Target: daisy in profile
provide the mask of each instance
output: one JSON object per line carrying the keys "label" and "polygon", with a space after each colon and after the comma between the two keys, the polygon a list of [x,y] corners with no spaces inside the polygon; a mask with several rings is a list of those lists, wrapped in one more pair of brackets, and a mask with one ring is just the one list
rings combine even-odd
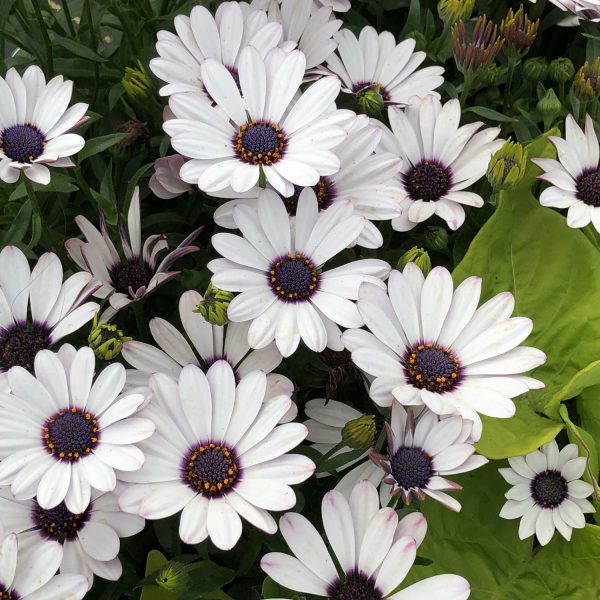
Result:
{"label": "daisy in profile", "polygon": [[503,141],[496,139],[501,129],[497,127],[478,131],[483,125],[483,121],[459,126],[461,111],[458,99],[451,99],[443,105],[431,94],[420,99],[415,97],[404,111],[394,106],[389,108],[388,113],[393,136],[387,128],[383,128],[382,149],[395,153],[403,159],[400,177],[405,197],[401,202],[403,214],[392,221],[392,226],[399,231],[407,231],[436,214],[445,221],[453,231],[464,223],[465,215],[463,205],[481,207],[485,203],[481,196],[465,190],[485,174],[492,155],[502,146]]}
{"label": "daisy in profile", "polygon": [[2,522],[7,530],[16,532],[20,549],[28,550],[41,546],[49,546],[61,555],[60,574],[76,574],[85,576],[90,589],[95,575],[115,582],[122,575],[122,566],[118,556],[120,545],[120,538],[130,536],[140,532],[144,527],[144,518],[121,511],[118,505],[118,495],[112,492],[93,492],[88,506],[80,513],[72,513],[63,502],[51,509],[42,509],[34,498],[29,500],[16,500],[11,493],[9,488],[0,489],[0,512],[2,516]]}
{"label": "daisy in profile", "polygon": [[[314,0],[314,6],[318,8],[322,6],[327,7],[331,7],[334,12],[346,12],[350,10],[351,6],[350,0]],[[251,6],[265,10],[269,8],[270,5],[275,4],[281,5],[282,0],[252,0]]]}
{"label": "daisy in profile", "polygon": [[22,552],[17,534],[13,532],[8,533],[0,523],[0,555],[2,559],[0,563],[0,598],[8,600],[82,600],[88,591],[87,579],[82,575],[70,574],[55,575],[61,561],[62,552],[59,542],[37,545],[27,552]]}
{"label": "daisy in profile", "polygon": [[64,345],[58,354],[43,349],[36,355],[33,375],[21,367],[14,367],[7,373],[11,394],[0,394],[0,485],[10,485],[12,494],[19,500],[36,497],[39,505],[45,509],[53,509],[63,502],[72,513],[83,513],[90,503],[92,489],[105,492],[114,490],[116,485],[115,469],[125,471],[140,469],[144,461],[143,453],[134,444],[152,435],[155,425],[147,419],[133,416],[145,399],[142,393],[121,394],[125,381],[125,368],[117,362],[108,366],[94,380],[95,358],[93,351],[88,346],[78,350]]}
{"label": "daisy in profile", "polygon": [[236,192],[245,192],[256,186],[262,176],[283,196],[293,195],[294,184],[304,186],[317,185],[320,176],[334,175],[340,168],[339,158],[331,151],[344,140],[347,134],[338,121],[346,117],[345,111],[332,110],[341,86],[336,77],[325,77],[314,83],[301,95],[296,95],[304,77],[306,62],[304,54],[296,50],[286,53],[279,49],[272,50],[264,60],[255,48],[248,46],[239,55],[239,85],[226,66],[213,59],[204,60],[201,68],[203,83],[216,105],[212,106],[193,94],[178,94],[170,98],[170,107],[177,118],[164,122],[164,129],[171,137],[172,148],[191,159],[181,168],[180,175],[187,182],[197,184],[200,189],[211,194],[230,187]]}
{"label": "daisy in profile", "polygon": [[443,267],[435,267],[426,278],[414,263],[408,263],[403,272],[391,271],[387,293],[379,286],[363,283],[359,290],[357,307],[369,331],[356,329],[343,332],[342,341],[351,352],[353,362],[372,378],[370,396],[379,406],[389,406],[397,402],[404,405],[425,405],[438,415],[459,414],[480,426],[479,413],[496,418],[508,418],[515,414],[515,406],[512,398],[530,390],[544,387],[542,382],[520,374],[545,363],[546,355],[536,348],[519,346],[532,332],[533,323],[527,317],[510,317],[514,307],[514,296],[508,292],[498,294],[477,309],[481,291],[481,278],[469,277],[454,290],[451,274]]}
{"label": "daisy in profile", "polygon": [[156,159],[154,165],[154,172],[149,181],[149,187],[153,194],[162,199],[172,199],[192,189],[191,185],[183,181],[179,176],[179,172],[186,159],[179,155],[172,155]]}
{"label": "daisy in profile", "polygon": [[508,459],[511,468],[502,468],[498,470],[506,481],[513,486],[505,495],[507,501],[501,509],[500,516],[505,519],[521,519],[519,527],[519,538],[523,540],[534,535],[542,546],[548,544],[557,530],[567,541],[571,540],[572,530],[585,527],[585,513],[595,513],[595,508],[586,498],[593,493],[593,486],[579,478],[584,474],[587,458],[578,456],[578,448],[576,444],[569,444],[560,450],[554,440],[528,455]]}
{"label": "daisy in profile", "polygon": [[64,80],[61,74],[47,82],[41,69],[36,64],[25,69],[22,78],[14,68],[9,69],[4,78],[0,77],[0,179],[7,183],[17,182],[21,170],[28,179],[43,185],[49,184],[51,178],[48,166],[59,167],[70,167],[74,164],[69,157],[81,150],[85,143],[83,137],[69,132],[86,122],[85,114],[89,106],[82,102],[69,107],[74,82]]}
{"label": "daisy in profile", "polygon": [[109,296],[110,308],[106,309],[101,317],[102,322],[108,321],[117,311],[142,298],[178,275],[179,271],[168,271],[174,262],[183,256],[198,251],[198,247],[189,245],[200,231],[196,230],[181,242],[177,248],[170,252],[158,264],[158,255],[169,248],[165,235],[152,235],[144,243],[142,248],[139,189],[136,185],[131,201],[128,213],[128,236],[122,222],[119,228],[122,251],[122,255],[118,252],[113,243],[102,214],[100,216],[100,231],[85,216],[79,215],[75,221],[85,237],[85,242],[78,238],[72,238],[66,241],[65,246],[69,255],[78,266],[103,284],[94,295],[101,298]]}
{"label": "daisy in profile", "polygon": [[368,481],[361,481],[354,488],[348,499],[335,490],[325,493],[321,507],[323,525],[330,550],[312,523],[301,514],[287,512],[280,520],[280,530],[294,556],[279,552],[266,553],[261,562],[261,568],[277,583],[293,591],[336,600],[382,600],[466,600],[470,593],[470,586],[464,578],[456,575],[437,575],[396,591],[406,577],[416,558],[416,552],[426,533],[426,521],[420,513],[414,512],[399,520],[396,512],[390,507],[381,508],[376,488]]}
{"label": "daisy in profile", "polygon": [[239,293],[228,307],[228,318],[234,322],[252,322],[248,331],[248,343],[253,348],[264,348],[274,340],[283,357],[292,355],[302,339],[311,350],[321,352],[326,346],[341,351],[339,325],[346,327],[360,327],[364,324],[354,303],[361,283],[367,282],[385,289],[383,282],[389,271],[389,264],[377,259],[360,260],[323,272],[323,265],[355,240],[364,227],[364,218],[354,215],[351,202],[337,203],[326,211],[319,213],[317,199],[312,189],[305,189],[299,199],[293,234],[290,219],[283,200],[272,190],[263,190],[254,208],[245,205],[234,208],[234,219],[243,236],[220,232],[212,237],[213,246],[224,258],[211,261],[207,266],[214,274],[211,282],[218,288]]}
{"label": "daisy in profile", "polygon": [[443,83],[444,67],[432,66],[417,70],[426,58],[425,52],[414,52],[416,41],[410,37],[397,45],[394,35],[387,31],[379,33],[371,26],[366,26],[361,31],[358,38],[348,29],[342,29],[335,37],[339,43],[337,51],[330,56],[327,62],[328,69],[338,75],[344,83],[343,91],[354,95],[358,104],[363,107],[374,101],[378,111],[386,104],[406,105],[411,97],[421,97],[430,94],[439,100],[439,94],[433,91]]}
{"label": "daisy in profile", "polygon": [[280,23],[269,23],[265,11],[251,9],[239,2],[224,2],[219,5],[214,16],[204,6],[195,6],[191,11],[190,16],[177,15],[174,20],[176,35],[164,30],[158,31],[156,49],[160,57],[151,60],[149,66],[153,73],[168,84],[161,88],[159,93],[163,96],[169,96],[175,93],[188,92],[200,93],[210,103],[210,99],[203,85],[201,65],[208,58],[218,61],[226,67],[238,81],[238,63],[240,51],[247,45],[251,45],[263,55],[281,42],[282,30]]}
{"label": "daisy in profile", "polygon": [[99,283],[93,282],[90,273],[78,273],[69,277],[63,283],[63,269],[59,258],[53,253],[43,253],[32,270],[22,250],[14,246],[5,246],[0,253],[0,389],[8,390],[6,371],[13,366],[18,366],[31,370],[37,352],[51,347],[64,337],[77,330],[92,319],[100,307],[96,302],[84,302],[100,287]]}
{"label": "daisy in profile", "polygon": [[531,160],[545,172],[538,177],[552,185],[541,192],[539,200],[542,206],[568,210],[567,215],[567,224],[574,229],[584,227],[591,222],[596,230],[600,232],[600,176],[599,161],[600,149],[592,118],[586,114],[585,131],[580,128],[572,115],[568,115],[565,122],[565,139],[551,135],[549,139],[556,148],[559,160],[547,158],[532,158]]}
{"label": "daisy in profile", "polygon": [[154,397],[142,412],[158,425],[154,438],[141,446],[147,457],[141,471],[124,473],[124,479],[134,484],[122,493],[119,501],[122,509],[139,514],[146,519],[161,519],[182,511],[179,528],[179,536],[186,544],[197,544],[208,538],[220,549],[229,550],[236,544],[242,533],[242,517],[254,526],[270,534],[276,533],[277,526],[269,511],[287,510],[294,506],[296,497],[291,485],[305,481],[314,472],[315,464],[303,455],[286,453],[306,438],[307,429],[299,423],[277,424],[289,408],[292,400],[284,394],[264,404],[267,381],[264,372],[254,371],[241,378],[237,386],[233,370],[227,361],[219,360],[210,367],[205,375],[195,364],[184,367],[177,382],[163,374],[152,375],[150,382]]}

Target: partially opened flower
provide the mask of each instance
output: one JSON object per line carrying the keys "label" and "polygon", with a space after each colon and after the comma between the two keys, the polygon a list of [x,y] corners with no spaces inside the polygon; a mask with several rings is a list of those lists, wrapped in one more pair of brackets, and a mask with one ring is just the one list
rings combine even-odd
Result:
{"label": "partially opened flower", "polygon": [[185,182],[180,178],[179,173],[181,166],[185,163],[185,158],[179,155],[172,155],[157,159],[154,164],[154,172],[149,181],[149,187],[153,194],[162,199],[172,199],[192,189],[191,185]]}
{"label": "partially opened flower", "polygon": [[82,575],[66,574],[55,575],[60,563],[62,554],[60,544],[56,542],[36,546],[28,552],[22,552],[16,533],[6,531],[0,524],[0,555],[2,559],[0,563],[0,597],[4,600],[82,600],[86,594],[88,587],[86,578]]}
{"label": "partially opened flower", "polygon": [[330,550],[326,545],[320,533],[305,516],[295,513],[286,513],[280,520],[280,531],[294,556],[278,552],[266,553],[261,562],[262,569],[280,585],[298,592],[336,600],[466,600],[471,592],[467,580],[457,575],[437,575],[396,591],[406,577],[416,558],[416,552],[426,533],[426,521],[420,513],[414,512],[399,520],[396,512],[390,507],[381,508],[376,488],[368,481],[361,481],[354,487],[349,500],[336,490],[326,493],[322,502],[322,520]]}
{"label": "partially opened flower", "polygon": [[500,517],[507,519],[521,518],[519,529],[519,538],[524,539],[535,535],[541,545],[546,545],[552,538],[556,529],[569,542],[574,528],[585,528],[585,514],[595,512],[595,508],[586,498],[593,493],[593,486],[580,479],[585,471],[587,458],[578,456],[578,448],[576,444],[569,444],[560,450],[554,440],[525,456],[509,458],[510,468],[502,468],[498,470],[506,481],[513,486],[505,495],[507,501],[501,509]]}
{"label": "partially opened flower", "polygon": [[341,351],[339,325],[346,327],[361,327],[363,322],[353,301],[357,296],[360,284],[367,281],[385,288],[383,282],[389,271],[389,264],[377,259],[358,260],[325,272],[322,266],[355,239],[364,227],[364,218],[354,215],[351,202],[336,203],[326,211],[319,213],[316,196],[311,189],[305,189],[300,196],[293,230],[284,202],[271,190],[264,190],[256,202],[256,209],[245,204],[234,208],[234,219],[244,237],[226,233],[215,234],[212,239],[213,246],[225,258],[212,261],[208,266],[213,273],[212,283],[221,289],[240,292],[229,305],[228,316],[232,322],[252,322],[248,331],[248,342],[252,348],[263,348],[274,340],[282,356],[290,356],[297,348],[301,339],[313,351],[321,351],[327,346]]}
{"label": "partially opened flower", "polygon": [[600,232],[600,174],[599,163],[600,149],[592,118],[586,114],[585,130],[581,129],[572,115],[568,115],[565,122],[565,138],[550,135],[549,139],[556,148],[559,161],[548,158],[532,158],[531,160],[545,171],[538,177],[552,185],[541,192],[539,200],[541,205],[561,209],[567,209],[567,224],[574,229],[584,227],[591,222],[596,230]]}
{"label": "partially opened flower", "polygon": [[201,67],[203,82],[215,105],[210,105],[194,94],[176,94],[170,98],[170,107],[177,118],[164,122],[164,129],[171,137],[171,144],[176,151],[191,159],[181,168],[180,175],[185,181],[196,184],[204,191],[212,194],[230,187],[236,192],[245,192],[256,186],[262,176],[282,195],[289,196],[294,192],[294,184],[304,186],[317,185],[320,176],[331,176],[339,170],[340,162],[332,150],[346,138],[346,132],[338,122],[346,118],[345,111],[336,111],[334,103],[341,86],[336,77],[325,77],[314,83],[302,95],[296,95],[304,77],[306,61],[304,54],[296,50],[286,53],[279,49],[273,50],[263,59],[255,48],[248,46],[239,55],[239,85],[224,65],[213,59],[206,59]]}
{"label": "partially opened flower", "polygon": [[151,235],[144,243],[142,248],[139,189],[136,185],[131,201],[128,213],[128,236],[125,230],[124,224],[120,223],[119,231],[121,240],[122,254],[118,252],[112,241],[102,213],[100,217],[100,231],[85,217],[81,214],[75,219],[86,241],[71,237],[65,244],[68,254],[80,268],[92,274],[102,285],[95,295],[102,298],[109,296],[110,308],[105,309],[101,318],[102,322],[107,321],[119,310],[140,299],[177,276],[180,272],[169,270],[175,261],[183,256],[197,251],[198,247],[190,245],[200,230],[195,230],[158,263],[158,255],[169,248],[165,235]]}
{"label": "partially opened flower", "polygon": [[142,412],[157,424],[157,430],[152,439],[141,445],[147,459],[141,471],[122,474],[124,479],[135,484],[121,494],[120,505],[126,511],[135,512],[148,519],[160,519],[183,510],[178,533],[184,543],[197,544],[209,537],[217,547],[228,551],[236,544],[242,533],[242,517],[263,531],[273,534],[278,528],[269,511],[287,510],[295,505],[296,497],[291,485],[305,481],[314,471],[314,463],[302,455],[286,454],[306,437],[307,429],[299,423],[277,424],[289,409],[292,400],[284,394],[264,404],[267,381],[264,372],[254,371],[244,376],[236,386],[233,369],[226,361],[218,360],[204,373],[196,365],[187,365],[181,372],[178,382],[162,374],[152,375],[150,383],[155,396]]}
{"label": "partially opened flower", "polygon": [[201,65],[208,58],[221,62],[238,80],[238,63],[240,51],[248,45],[252,45],[263,55],[269,50],[277,46],[282,38],[282,26],[277,23],[269,23],[265,11],[250,9],[241,2],[224,2],[219,5],[214,16],[203,6],[194,6],[189,16],[177,15],[174,20],[176,34],[162,30],[157,33],[157,42],[156,47],[159,57],[151,60],[149,64],[152,71],[156,76],[168,84],[159,89],[162,96],[169,96],[174,93],[191,92],[199,93],[210,103],[210,98],[203,84]]}
{"label": "partially opened flower", "polygon": [[0,179],[8,183],[17,182],[21,170],[28,179],[47,186],[51,178],[48,166],[59,167],[69,167],[74,165],[69,157],[73,155],[83,148],[85,141],[81,136],[69,132],[85,122],[85,114],[89,106],[82,102],[69,107],[72,93],[73,81],[64,81],[62,74],[47,82],[41,69],[35,64],[26,69],[22,78],[14,68],[9,69],[4,79],[0,76]]}
{"label": "partially opened flower", "polygon": [[497,127],[477,131],[485,124],[480,121],[459,127],[461,112],[459,100],[453,99],[442,105],[438,99],[430,95],[420,99],[415,98],[404,111],[391,106],[388,113],[393,136],[383,129],[382,147],[399,155],[403,160],[400,178],[405,196],[401,203],[403,214],[392,221],[392,226],[399,231],[407,231],[436,214],[447,222],[449,227],[455,231],[465,220],[463,205],[481,207],[484,203],[483,197],[465,190],[485,174],[492,155],[504,142],[496,139],[501,130]]}
{"label": "partially opened flower", "polygon": [[426,58],[425,52],[414,52],[416,41],[410,37],[397,45],[394,35],[387,31],[379,33],[371,26],[367,26],[362,29],[358,38],[348,29],[343,29],[335,36],[339,43],[337,51],[328,58],[327,67],[341,78],[344,84],[343,91],[354,95],[361,108],[364,104],[365,95],[376,93],[381,99],[379,105],[392,104],[406,105],[413,96],[419,97],[430,94],[439,99],[439,94],[433,91],[444,82],[443,76],[444,68],[440,66],[431,66],[417,70]]}
{"label": "partially opened flower", "polygon": [[94,380],[95,358],[93,351],[85,346],[77,351],[72,347],[64,345],[58,354],[43,349],[36,355],[33,375],[21,367],[13,367],[7,375],[12,394],[0,394],[0,485],[10,485],[12,493],[19,499],[36,498],[43,509],[53,509],[63,501],[72,513],[83,513],[89,504],[92,490],[113,491],[116,485],[116,469],[123,471],[140,469],[144,461],[143,453],[134,444],[150,436],[154,430],[154,424],[147,419],[133,416],[144,401],[143,393],[121,394],[125,381],[125,368],[117,362],[108,366]]}
{"label": "partially opened flower", "polygon": [[397,402],[404,405],[424,405],[437,414],[460,414],[481,426],[478,413],[501,418],[511,417],[515,412],[515,406],[511,398],[544,385],[540,381],[519,374],[541,365],[546,359],[545,354],[536,348],[518,346],[529,336],[533,326],[531,320],[524,317],[509,318],[514,308],[514,296],[508,292],[498,294],[477,309],[481,291],[481,278],[469,277],[454,290],[451,274],[443,267],[435,267],[426,278],[414,263],[408,263],[403,272],[391,271],[387,293],[380,287],[366,283],[360,286],[357,307],[369,330],[355,329],[344,332],[342,341],[351,352],[353,361],[373,379],[369,395],[379,406],[389,406]]}
{"label": "partially opened flower", "polygon": [[44,546],[52,547],[62,558],[60,565],[60,573],[83,575],[87,580],[90,589],[95,575],[110,580],[117,580],[122,574],[122,566],[118,556],[121,537],[128,537],[141,531],[144,527],[144,519],[138,516],[122,512],[118,505],[118,497],[115,493],[93,491],[89,504],[82,513],[72,513],[63,502],[51,509],[41,508],[35,498],[27,500],[16,500],[8,488],[0,489],[0,512],[5,529],[16,532],[20,549],[25,551]]}
{"label": "partially opened flower", "polygon": [[100,286],[89,273],[78,273],[68,277],[63,283],[63,269],[59,258],[53,253],[43,253],[32,270],[22,251],[15,246],[6,246],[0,253],[0,389],[6,389],[7,383],[6,372],[10,367],[18,366],[31,370],[37,352],[51,347],[64,337],[77,330],[92,319],[100,306],[94,302],[85,302]]}

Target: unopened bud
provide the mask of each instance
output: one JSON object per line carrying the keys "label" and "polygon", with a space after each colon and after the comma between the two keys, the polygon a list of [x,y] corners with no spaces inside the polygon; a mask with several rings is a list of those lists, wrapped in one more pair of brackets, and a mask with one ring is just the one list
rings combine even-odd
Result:
{"label": "unopened bud", "polygon": [[549,71],[550,78],[557,83],[564,83],[570,80],[574,76],[575,68],[571,60],[567,58],[562,57],[553,60],[550,64]]}
{"label": "unopened bud", "polygon": [[230,292],[216,288],[210,283],[206,291],[203,299],[196,307],[193,312],[199,313],[203,316],[205,320],[214,325],[218,325],[222,326],[228,323],[227,313],[228,307],[235,295]]}
{"label": "unopened bud", "polygon": [[425,276],[431,271],[431,261],[427,251],[422,248],[415,246],[403,254],[398,261],[397,268],[401,270],[410,262],[415,263],[421,270]]}
{"label": "unopened bud", "polygon": [[424,233],[424,244],[430,249],[436,251],[446,251],[448,248],[448,239],[449,239],[447,231],[443,227],[437,226],[426,226]]}
{"label": "unopened bud", "polygon": [[491,62],[482,66],[477,72],[477,76],[478,80],[482,85],[486,86],[492,86],[498,83],[500,79],[501,73],[499,67],[493,62]]}
{"label": "unopened bud", "polygon": [[128,97],[133,100],[138,101],[142,101],[146,100],[152,96],[152,86],[151,81],[142,63],[138,59],[137,63],[137,67],[125,67],[124,74],[121,83]]}
{"label": "unopened bud", "polygon": [[596,57],[591,66],[587,62],[578,70],[573,83],[573,90],[578,99],[584,102],[588,102],[595,99],[600,93],[600,57]]}
{"label": "unopened bud", "polygon": [[526,13],[522,4],[515,13],[511,8],[502,22],[500,26],[500,32],[506,41],[506,49],[513,55],[517,57],[521,57],[525,55],[535,40],[539,28],[540,20],[531,21]]}
{"label": "unopened bud", "polygon": [[357,102],[361,112],[372,117],[380,117],[384,107],[384,99],[378,87],[372,88],[370,87],[362,91],[359,91],[356,97]]}
{"label": "unopened bud", "polygon": [[375,437],[377,432],[377,425],[375,416],[371,415],[364,415],[346,423],[342,430],[342,441],[349,447],[353,449],[370,448],[375,441]]}
{"label": "unopened bud", "polygon": [[492,157],[488,167],[487,177],[494,190],[508,189],[514,187],[524,176],[527,163],[527,152],[521,144],[515,143],[508,139],[504,144]]}
{"label": "unopened bud", "polygon": [[159,587],[167,591],[180,594],[188,590],[190,581],[189,576],[185,571],[185,565],[177,562],[173,562],[166,565],[158,574],[155,581]]}
{"label": "unopened bud", "polygon": [[548,75],[549,70],[549,66],[545,58],[541,57],[535,57],[525,60],[523,67],[523,77],[527,80],[536,83],[545,80]]}
{"label": "unopened bud", "polygon": [[549,88],[543,97],[537,102],[537,108],[545,119],[552,119],[561,113],[562,109],[562,104],[553,89]]}
{"label": "unopened bud", "polygon": [[475,5],[475,0],[440,0],[438,4],[438,13],[446,26],[453,25],[459,21],[468,21],[470,18]]}
{"label": "unopened bud", "polygon": [[92,329],[88,337],[88,341],[89,345],[93,350],[97,358],[107,361],[113,359],[121,352],[124,342],[131,341],[132,338],[124,335],[122,330],[118,329],[115,324],[107,323],[98,324],[98,314],[95,314],[92,325]]}

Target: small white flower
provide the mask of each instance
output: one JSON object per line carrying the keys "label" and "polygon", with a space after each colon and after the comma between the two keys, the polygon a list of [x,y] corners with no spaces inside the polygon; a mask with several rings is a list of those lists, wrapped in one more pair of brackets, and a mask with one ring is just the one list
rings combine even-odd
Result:
{"label": "small white flower", "polygon": [[488,128],[478,132],[484,123],[480,121],[459,127],[461,113],[460,104],[457,99],[450,100],[443,105],[432,95],[412,99],[404,111],[393,105],[387,110],[393,134],[383,127],[382,149],[397,153],[403,160],[400,178],[405,197],[400,204],[404,214],[392,221],[392,226],[399,231],[407,231],[436,214],[447,222],[449,227],[454,230],[461,226],[465,218],[464,205],[480,207],[484,204],[483,198],[477,194],[464,190],[485,175],[492,154],[502,146],[502,140],[496,140],[501,128]]}
{"label": "small white flower", "polygon": [[118,497],[115,493],[93,491],[90,502],[82,513],[70,512],[63,501],[51,510],[40,507],[35,498],[30,500],[16,500],[8,488],[0,489],[0,512],[5,529],[16,533],[20,550],[27,551],[44,546],[55,548],[58,541],[58,551],[61,555],[60,574],[77,574],[86,577],[88,584],[88,590],[92,586],[94,575],[110,580],[116,580],[122,575],[122,566],[118,556],[121,537],[128,537],[141,531],[144,527],[144,519],[138,516],[122,512],[118,505]]}
{"label": "small white flower", "polygon": [[456,575],[438,575],[421,581],[392,594],[406,577],[416,558],[416,551],[425,536],[427,524],[422,514],[414,512],[399,520],[396,512],[390,507],[381,508],[376,488],[367,481],[361,481],[354,487],[349,500],[335,490],[326,493],[322,502],[322,518],[324,528],[331,550],[328,549],[321,535],[307,518],[297,513],[287,513],[280,520],[281,532],[294,557],[277,551],[265,555],[261,562],[262,569],[280,585],[298,592],[338,600],[382,600],[466,600],[470,593],[470,586],[464,578]]}
{"label": "small white flower", "polygon": [[93,351],[86,347],[77,350],[65,344],[56,354],[48,350],[39,351],[34,360],[34,375],[20,367],[14,367],[7,373],[11,394],[0,394],[0,485],[11,485],[11,490],[17,499],[27,499],[36,496],[41,508],[52,509],[64,501],[68,509],[75,513],[82,513],[90,503],[91,490],[112,491],[116,485],[115,469],[125,471],[139,469],[145,460],[143,454],[134,444],[152,435],[155,425],[147,419],[132,416],[144,401],[143,393],[120,394],[125,383],[125,368],[117,362],[108,366],[94,380],[95,360]]}
{"label": "small white flower", "polygon": [[156,159],[154,165],[155,170],[149,181],[149,187],[154,195],[162,199],[172,199],[192,189],[191,185],[183,181],[179,176],[180,167],[185,163],[185,158],[179,155],[172,155]]}
{"label": "small white flower", "polygon": [[481,278],[469,277],[454,290],[451,274],[443,267],[435,267],[426,278],[414,263],[408,263],[403,272],[391,271],[387,294],[381,287],[366,283],[361,285],[358,294],[357,308],[369,331],[354,328],[343,333],[342,340],[356,365],[373,378],[369,395],[379,406],[389,406],[396,402],[405,405],[424,405],[439,415],[459,414],[475,423],[475,429],[481,430],[479,413],[498,418],[509,418],[515,413],[515,407],[512,398],[530,390],[544,387],[540,381],[519,374],[535,368],[545,362],[546,355],[536,348],[519,346],[531,333],[533,325],[529,318],[510,316],[514,308],[514,296],[509,292],[498,294],[477,309],[481,291]]}
{"label": "small white flower", "polygon": [[302,455],[286,454],[306,437],[307,429],[299,423],[277,424],[291,406],[290,397],[282,395],[264,404],[267,381],[264,372],[254,371],[242,377],[237,387],[233,370],[227,362],[221,360],[214,363],[205,374],[195,364],[184,367],[177,382],[162,374],[152,375],[150,384],[154,394],[151,402],[142,411],[158,425],[154,437],[141,445],[147,460],[139,472],[123,473],[123,479],[135,484],[121,494],[119,501],[123,510],[137,513],[148,519],[160,519],[183,510],[178,531],[183,542],[196,545],[209,537],[217,547],[228,551],[236,544],[242,533],[242,517],[258,528],[271,534],[278,529],[269,511],[287,510],[294,506],[296,497],[291,485],[305,481],[314,471],[314,463]]}
{"label": "small white flower", "polygon": [[539,199],[541,205],[561,209],[568,209],[567,224],[573,228],[580,228],[592,223],[596,230],[600,232],[600,176],[599,163],[600,149],[591,116],[586,115],[585,132],[580,128],[572,115],[568,115],[565,122],[565,139],[551,135],[549,139],[556,148],[559,160],[544,158],[531,158],[533,162],[545,171],[538,178],[553,184],[542,192]]}
{"label": "small white flower", "polygon": [[43,73],[38,66],[33,65],[27,68],[21,77],[14,68],[9,69],[5,78],[0,77],[0,179],[8,183],[17,182],[21,171],[31,180],[43,185],[50,183],[51,176],[47,165],[55,167],[69,167],[74,165],[69,157],[81,150],[85,142],[81,136],[69,132],[85,122],[85,114],[88,108],[87,104],[80,102],[68,108],[72,93],[73,81],[64,81],[62,75],[58,75],[47,83]]}
{"label": "small white flower", "polygon": [[521,518],[519,529],[519,539],[525,539],[535,534],[540,544],[545,545],[551,540],[556,529],[569,542],[574,528],[583,528],[585,524],[585,513],[595,513],[594,507],[586,498],[593,493],[593,486],[580,479],[585,470],[587,458],[578,456],[578,447],[574,444],[569,444],[560,450],[554,440],[528,455],[508,459],[511,468],[503,468],[498,470],[506,481],[513,486],[505,495],[507,499],[500,512],[500,517],[507,519]]}
{"label": "small white flower", "polygon": [[252,321],[248,333],[248,342],[252,348],[264,348],[274,339],[282,356],[289,356],[296,350],[301,339],[313,351],[321,351],[327,346],[336,350],[342,350],[338,325],[345,327],[361,327],[363,323],[355,304],[360,284],[366,281],[375,286],[385,287],[382,281],[389,273],[389,264],[377,259],[360,260],[323,272],[321,267],[355,239],[364,227],[364,218],[354,215],[351,202],[337,203],[320,214],[316,197],[312,189],[305,189],[301,194],[293,228],[283,201],[273,190],[263,190],[254,207],[241,205],[234,208],[234,220],[244,237],[226,233],[215,234],[212,239],[213,246],[225,258],[211,261],[208,266],[213,273],[212,283],[220,289],[240,292],[229,305],[228,318],[235,322]]}

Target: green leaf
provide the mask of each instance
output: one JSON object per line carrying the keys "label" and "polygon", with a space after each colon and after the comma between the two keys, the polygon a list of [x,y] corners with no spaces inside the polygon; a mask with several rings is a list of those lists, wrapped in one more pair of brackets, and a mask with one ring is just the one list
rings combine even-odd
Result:
{"label": "green leaf", "polygon": [[549,401],[548,406],[556,406],[563,401],[577,396],[585,389],[592,386],[600,385],[600,359],[591,363],[579,371],[556,392]]}
{"label": "green leaf", "polygon": [[79,163],[83,162],[84,160],[105,150],[116,144],[129,135],[125,133],[114,133],[94,138],[86,142],[84,148],[79,152],[78,157]]}
{"label": "green leaf", "polygon": [[86,46],[70,38],[62,37],[54,37],[53,43],[62,47],[69,51],[72,54],[91,61],[99,63],[105,62],[108,60],[101,56]]}
{"label": "green leaf", "polygon": [[[163,589],[155,585],[147,585],[143,586],[140,600],[176,600],[179,595]],[[145,575],[148,576],[162,568],[166,564],[169,562],[163,554],[157,550],[151,550],[147,555]]]}
{"label": "green leaf", "polygon": [[[580,417],[581,427],[591,434],[595,440],[600,440],[600,386],[586,388],[577,399],[576,403],[577,411]],[[600,463],[600,443],[597,446],[597,454]]]}
{"label": "green leaf", "polygon": [[7,231],[5,231],[0,239],[1,239],[2,246],[19,243],[22,240],[27,232],[32,214],[31,204],[27,202],[22,204],[17,216],[15,217]]}
{"label": "green leaf", "polygon": [[474,106],[463,110],[463,113],[471,112],[477,115],[485,118],[495,122],[515,122],[518,120],[516,118],[510,117],[487,107],[483,106]]}

